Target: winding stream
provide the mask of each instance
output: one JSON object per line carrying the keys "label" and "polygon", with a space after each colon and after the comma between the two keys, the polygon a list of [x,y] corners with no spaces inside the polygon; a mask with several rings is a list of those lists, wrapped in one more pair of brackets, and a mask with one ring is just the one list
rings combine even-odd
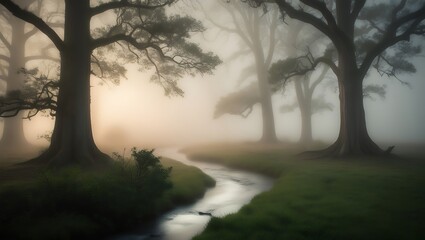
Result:
{"label": "winding stream", "polygon": [[193,204],[178,208],[164,214],[151,224],[131,233],[111,238],[114,240],[140,240],[144,239],[167,240],[189,240],[203,230],[212,216],[218,217],[222,217],[228,214],[237,212],[242,206],[248,203],[256,195],[271,188],[272,186],[272,180],[266,177],[243,171],[235,170],[219,165],[189,161],[185,155],[180,153],[175,149],[161,149],[155,152],[160,156],[171,158],[179,161],[187,165],[191,165],[197,167],[210,176],[216,181],[216,186],[208,190],[204,196]]}

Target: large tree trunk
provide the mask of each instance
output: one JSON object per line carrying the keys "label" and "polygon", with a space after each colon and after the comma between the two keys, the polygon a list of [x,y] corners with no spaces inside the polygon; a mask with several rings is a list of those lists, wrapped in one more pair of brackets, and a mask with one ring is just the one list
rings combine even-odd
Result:
{"label": "large tree trunk", "polygon": [[76,164],[90,166],[102,164],[108,161],[109,157],[98,149],[94,141],[92,134],[90,111],[90,66],[91,46],[90,29],[89,0],[66,0],[65,19],[65,48],[61,53],[61,67],[60,86],[58,98],[58,105],[56,114],[55,125],[49,149],[43,155],[29,162],[42,163],[46,163],[52,166],[74,165]]}
{"label": "large tree trunk", "polygon": [[[363,76],[357,68],[355,48],[353,40],[349,46],[347,42],[338,47],[338,61],[340,73],[338,77],[340,105],[340,128],[339,135],[335,143],[326,149],[327,155],[342,156],[371,155],[375,155],[384,153],[371,139],[368,134],[365,115],[363,99]],[[354,39],[354,23],[350,18],[351,1],[336,1],[337,15],[337,19],[338,25],[350,39]]]}
{"label": "large tree trunk", "polygon": [[373,142],[368,134],[366,123],[363,99],[362,79],[358,77],[360,73],[352,68],[339,68],[347,70],[342,73],[342,79],[339,79],[340,117],[341,118],[339,135],[336,141],[329,147],[323,151],[320,151],[320,156],[348,156],[371,155],[379,155],[387,152],[382,150]]}
{"label": "large tree trunk", "polygon": [[[26,41],[24,36],[25,34],[25,23],[19,19],[11,18],[12,31],[11,44],[11,48],[8,72],[8,77],[6,80],[8,92],[15,91],[22,91],[24,84],[24,76],[18,73],[19,68],[25,67],[25,47]],[[9,154],[18,154],[25,151],[29,146],[24,134],[23,123],[23,118],[24,114],[22,112],[12,118],[4,118],[3,135],[0,142],[0,150]]]}

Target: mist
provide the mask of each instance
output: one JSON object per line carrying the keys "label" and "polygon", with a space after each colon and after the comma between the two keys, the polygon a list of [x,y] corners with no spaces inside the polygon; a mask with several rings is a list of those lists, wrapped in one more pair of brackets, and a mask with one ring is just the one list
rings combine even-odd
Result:
{"label": "mist", "polygon": [[[127,64],[126,79],[122,79],[119,85],[104,83],[96,77],[91,78],[91,109],[94,138],[101,148],[118,150],[126,147],[137,146],[159,147],[164,146],[184,146],[212,142],[254,142],[260,140],[262,129],[261,107],[258,103],[253,106],[253,111],[247,118],[226,114],[217,119],[213,118],[215,107],[220,98],[239,89],[241,85],[238,81],[244,67],[253,59],[249,54],[234,61],[227,60],[243,47],[239,36],[223,32],[213,24],[198,10],[196,17],[204,22],[206,31],[191,37],[205,49],[216,53],[224,62],[210,75],[183,77],[178,84],[184,92],[184,97],[166,97],[161,87],[149,80],[154,71],[139,72],[136,64]],[[425,145],[425,131],[423,124],[425,117],[425,109],[421,106],[425,101],[424,93],[425,59],[421,56],[414,58],[414,64],[418,71],[413,74],[403,74],[399,77],[410,85],[402,85],[397,79],[381,76],[372,70],[364,82],[387,86],[385,98],[364,99],[368,131],[372,138],[383,147],[387,145],[412,144],[419,146]],[[323,87],[314,93],[322,96],[333,106],[333,110],[316,114],[312,117],[313,140],[331,143],[337,138],[339,127],[339,105],[336,81],[331,73],[327,75],[328,84],[334,82],[334,87],[328,88]],[[296,109],[291,112],[282,113],[279,109],[282,104],[288,104],[296,98],[293,84],[289,83],[284,90],[275,92],[272,98],[276,131],[279,140],[283,142],[296,142],[300,136],[301,126],[300,112]],[[37,116],[24,121],[25,137],[33,144],[46,147],[49,143],[39,136],[52,132],[54,122],[50,117]],[[107,15],[96,21],[102,23],[109,21]],[[223,11],[221,19],[229,19],[228,15]],[[248,79],[242,85],[252,83],[256,79]],[[187,11],[185,5],[174,11]],[[0,136],[3,130],[2,123],[0,123]]]}
{"label": "mist", "polygon": [[379,1],[353,0],[327,1],[197,0],[77,0],[0,0],[0,239],[158,239],[165,240],[272,239],[425,239],[425,187],[425,107],[425,59],[423,53],[425,29],[425,3],[415,0]]}

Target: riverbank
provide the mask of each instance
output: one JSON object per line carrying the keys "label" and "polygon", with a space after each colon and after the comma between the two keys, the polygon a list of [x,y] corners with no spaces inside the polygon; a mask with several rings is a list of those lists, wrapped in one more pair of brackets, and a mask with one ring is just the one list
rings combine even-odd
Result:
{"label": "riverbank", "polygon": [[[139,226],[143,222],[151,220],[163,212],[180,205],[192,202],[202,196],[208,188],[214,185],[214,180],[195,167],[188,166],[170,159],[164,158],[160,161],[165,168],[173,167],[170,177],[173,187],[165,191],[160,198],[155,196],[155,188],[161,186],[151,186],[142,193],[129,184],[128,177],[123,174],[118,174],[117,169],[105,169],[94,172],[78,169],[67,169],[56,172],[36,172],[36,170],[26,169],[15,171],[11,174],[6,174],[8,170],[2,169],[1,174],[5,177],[0,178],[0,239],[97,239]],[[146,196],[146,192],[153,193]]]}
{"label": "riverbank", "polygon": [[237,212],[241,207],[249,203],[253,197],[264,191],[268,191],[273,184],[272,179],[261,175],[243,171],[231,169],[221,165],[190,161],[185,155],[180,153],[177,148],[168,148],[166,149],[158,149],[159,154],[179,161],[187,165],[195,166],[213,178],[216,183],[215,187],[209,189],[202,198],[193,203],[180,207],[176,208],[161,215],[150,225],[143,225],[140,229],[113,237],[111,240],[147,239],[176,240],[189,240],[204,230],[211,217],[222,217],[229,214]]}
{"label": "riverbank", "polygon": [[277,179],[273,188],[269,191],[259,195],[237,213],[221,218],[212,218],[205,231],[195,240],[220,239],[355,239],[425,239],[425,209],[422,205],[425,201],[425,159],[412,160],[408,159],[336,159],[304,160],[298,159],[294,154],[300,151],[295,145],[290,147],[250,144],[219,144],[187,148],[183,151],[193,160],[211,162],[263,174]]}

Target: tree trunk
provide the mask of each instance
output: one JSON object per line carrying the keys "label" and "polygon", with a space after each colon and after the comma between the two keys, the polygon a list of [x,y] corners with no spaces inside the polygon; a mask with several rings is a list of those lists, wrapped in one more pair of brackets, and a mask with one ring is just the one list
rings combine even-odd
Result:
{"label": "tree trunk", "polygon": [[277,142],[273,109],[271,97],[271,92],[270,87],[268,83],[267,72],[263,63],[262,65],[260,60],[257,63],[257,75],[260,93],[260,99],[262,115],[263,127],[263,131],[261,140],[262,142],[271,143]]}
{"label": "tree trunk", "polygon": [[305,146],[309,146],[313,141],[312,134],[312,115],[311,102],[312,100],[311,95],[308,91],[307,87],[302,87],[303,81],[308,81],[305,79],[297,78],[294,82],[295,86],[296,94],[300,112],[301,122],[301,132],[299,142]]}
{"label": "tree trunk", "polygon": [[[8,72],[8,77],[6,81],[7,85],[7,91],[22,91],[24,84],[24,76],[18,73],[19,68],[25,67],[25,46],[26,42],[24,37],[25,33],[25,23],[19,19],[11,18],[12,31],[11,44],[11,48]],[[13,154],[25,151],[29,146],[24,134],[23,123],[23,117],[24,115],[21,111],[18,115],[12,118],[4,118],[3,135],[0,142],[0,148],[2,152],[6,151]]]}
{"label": "tree trunk", "polygon": [[39,157],[29,162],[40,163],[46,163],[52,166],[75,165],[75,164],[89,166],[102,164],[108,161],[109,157],[98,149],[94,141],[92,134],[90,111],[90,67],[91,47],[89,5],[89,0],[65,0],[65,47],[61,54],[61,70],[58,100],[58,106],[56,114],[55,125],[49,149]]}
{"label": "tree trunk", "polygon": [[385,153],[386,151],[381,150],[370,138],[367,131],[363,99],[362,80],[359,76],[358,72],[354,70],[349,70],[342,74],[343,78],[339,80],[340,116],[341,121],[339,135],[335,143],[323,151],[321,153],[325,156],[347,156],[370,155],[379,155]]}

